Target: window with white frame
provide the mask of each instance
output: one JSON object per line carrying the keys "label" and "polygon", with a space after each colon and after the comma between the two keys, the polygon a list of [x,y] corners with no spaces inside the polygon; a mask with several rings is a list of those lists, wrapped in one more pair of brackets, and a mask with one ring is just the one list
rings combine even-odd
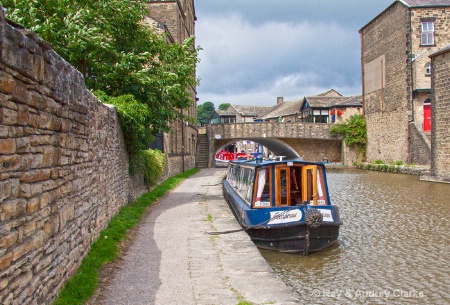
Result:
{"label": "window with white frame", "polygon": [[431,69],[431,63],[427,63],[425,66],[426,71],[426,75],[431,75],[432,70]]}
{"label": "window with white frame", "polygon": [[434,45],[434,21],[422,21],[421,24],[422,33],[421,34],[421,45]]}

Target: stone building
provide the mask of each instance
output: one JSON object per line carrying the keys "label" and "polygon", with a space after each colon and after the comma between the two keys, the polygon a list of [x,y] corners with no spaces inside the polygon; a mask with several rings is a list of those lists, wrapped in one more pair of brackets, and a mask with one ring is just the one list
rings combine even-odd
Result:
{"label": "stone building", "polygon": [[216,110],[211,114],[210,119],[210,124],[227,123],[240,123],[253,122],[257,119],[263,114],[273,107],[259,106],[250,106],[234,105],[230,105],[227,109],[223,110]]}
{"label": "stone building", "polygon": [[298,99],[291,101],[284,101],[283,97],[277,97],[277,104],[272,107],[271,109],[261,116],[261,120],[268,122],[294,122],[298,121],[300,108],[302,100]]}
{"label": "stone building", "polygon": [[361,96],[345,97],[333,89],[331,89],[326,92],[317,95],[305,97],[301,99],[297,99],[292,101],[284,102],[282,97],[277,97],[277,104],[260,118],[263,120],[269,122],[281,121],[282,122],[301,122],[324,123],[330,123],[345,122],[352,114],[362,113]]}
{"label": "stone building", "polygon": [[[149,0],[147,4],[149,18],[156,24],[157,28],[167,33],[168,43],[177,43],[181,44],[186,39],[195,35],[195,24],[196,18],[194,0]],[[197,126],[186,121],[178,120],[170,123],[172,132],[160,134],[151,147],[160,149],[166,154],[168,163],[167,172],[167,176],[171,176],[191,168],[195,167],[195,156],[197,143],[198,131]],[[190,108],[186,110],[179,110],[184,114],[196,120],[196,89],[194,86],[190,91],[192,95],[192,104]]]}
{"label": "stone building", "polygon": [[431,81],[432,69],[429,54],[447,45],[449,40],[449,26],[450,0],[397,0],[377,16],[360,30],[361,46],[362,88],[362,101],[367,124],[367,161],[374,161],[378,159],[388,162],[399,161],[420,164],[430,164],[431,152],[431,111],[432,107],[431,90]]}
{"label": "stone building", "polygon": [[354,114],[362,113],[362,109],[361,96],[344,97],[338,93],[340,95],[334,95],[322,94],[308,97],[304,97],[303,101],[300,108],[300,120],[304,122],[323,123],[342,123],[347,121]]}
{"label": "stone building", "polygon": [[425,180],[430,180],[446,182],[450,182],[450,98],[450,44],[444,48],[435,52],[430,55],[431,61],[431,67],[433,72],[432,79],[432,128],[432,151],[431,176]]}

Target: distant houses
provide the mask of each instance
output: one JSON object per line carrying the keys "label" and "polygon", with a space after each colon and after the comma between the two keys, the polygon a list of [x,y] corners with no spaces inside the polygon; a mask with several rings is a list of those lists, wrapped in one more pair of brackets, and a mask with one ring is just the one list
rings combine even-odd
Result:
{"label": "distant houses", "polygon": [[211,124],[232,123],[239,123],[254,122],[254,120],[258,118],[263,114],[271,109],[273,107],[257,106],[248,106],[234,105],[230,105],[227,109],[223,110],[215,110],[211,116],[210,121]]}
{"label": "distant houses", "polygon": [[225,110],[217,110],[210,116],[210,124],[234,123],[265,122],[300,122],[323,123],[330,123],[345,122],[352,114],[362,113],[362,105],[361,96],[343,97],[337,90],[332,89],[328,91],[317,95],[305,97],[285,102],[283,97],[278,97],[275,105],[270,107],[262,106],[249,106],[231,105]]}

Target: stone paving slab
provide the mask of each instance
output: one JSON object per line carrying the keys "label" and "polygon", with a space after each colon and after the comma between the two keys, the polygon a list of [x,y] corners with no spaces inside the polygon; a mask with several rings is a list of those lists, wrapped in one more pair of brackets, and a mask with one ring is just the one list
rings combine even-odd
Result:
{"label": "stone paving slab", "polygon": [[222,196],[221,182],[225,174],[224,169],[204,169],[184,182],[157,203],[151,206],[139,226],[132,243],[121,258],[120,266],[112,273],[90,304],[103,305],[179,305],[235,305],[242,301],[246,301],[252,304],[301,304],[294,293],[281,282],[265,261],[246,233],[242,231],[236,233],[213,236],[206,232],[233,230],[240,227]]}

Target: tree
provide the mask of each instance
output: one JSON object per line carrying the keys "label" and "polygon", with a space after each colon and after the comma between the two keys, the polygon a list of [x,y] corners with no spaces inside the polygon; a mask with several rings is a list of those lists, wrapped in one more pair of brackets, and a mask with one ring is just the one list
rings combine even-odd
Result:
{"label": "tree", "polygon": [[54,50],[81,72],[85,78],[86,85],[89,89],[102,91],[111,96],[132,95],[136,101],[147,105],[150,119],[149,134],[153,135],[170,129],[168,123],[178,118],[188,120],[180,109],[188,109],[193,102],[190,96],[189,89],[196,85],[195,68],[198,61],[198,51],[201,49],[193,47],[194,39],[190,38],[181,44],[167,44],[165,37],[145,22],[147,12],[144,3],[131,0],[116,1],[112,0],[29,0],[25,1],[7,0],[1,2],[8,11],[8,17],[34,31],[51,44]]}
{"label": "tree", "polygon": [[223,103],[219,105],[218,109],[220,110],[224,110],[228,109],[228,107],[232,104],[228,103]]}
{"label": "tree", "polygon": [[197,106],[197,119],[200,124],[202,126],[208,123],[208,121],[211,115],[215,110],[215,107],[213,103],[211,102],[206,102],[203,104],[201,104]]}

